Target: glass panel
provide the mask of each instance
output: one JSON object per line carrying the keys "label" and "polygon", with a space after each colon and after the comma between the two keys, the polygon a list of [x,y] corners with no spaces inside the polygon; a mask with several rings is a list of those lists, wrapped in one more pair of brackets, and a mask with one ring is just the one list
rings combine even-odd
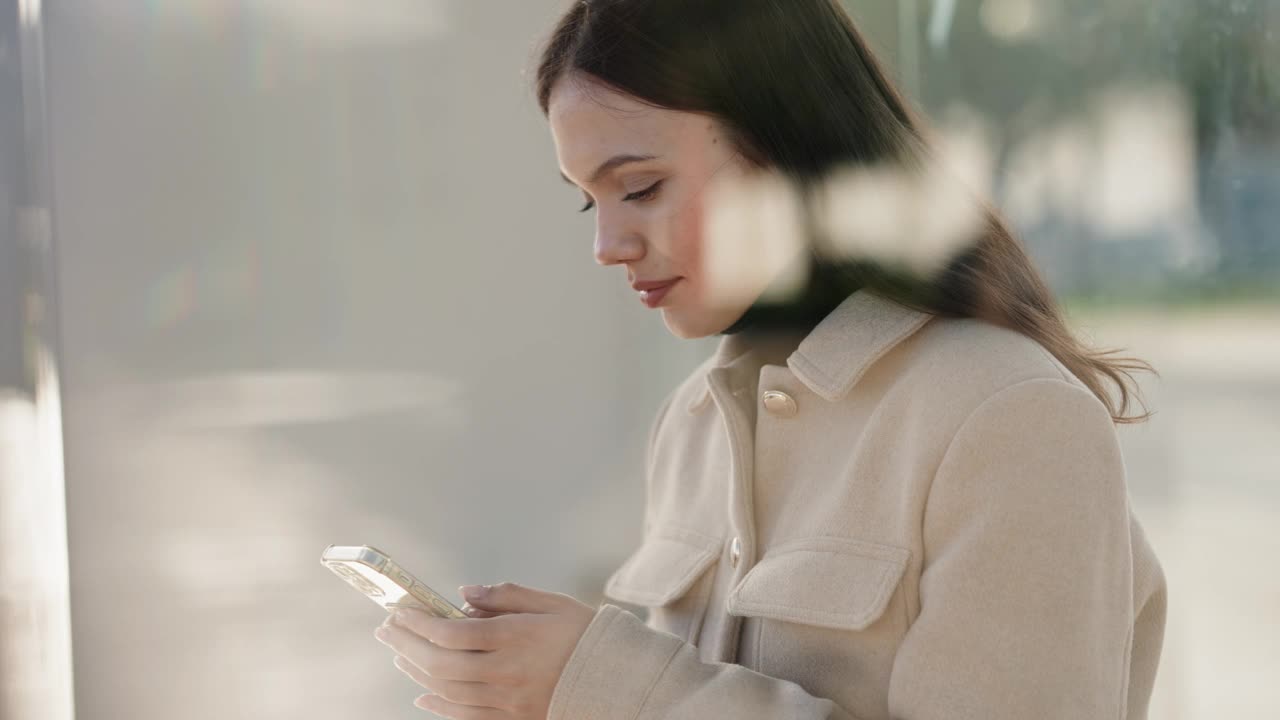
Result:
{"label": "glass panel", "polygon": [[[327,544],[374,544],[446,597],[461,583],[516,580],[598,603],[604,579],[634,549],[642,528],[644,439],[660,403],[719,340],[677,341],[633,294],[622,267],[598,268],[592,255],[596,216],[575,214],[580,197],[555,176],[556,151],[529,87],[536,43],[567,4],[561,0],[367,0],[323,3],[298,0],[91,0],[59,4],[37,24],[38,0],[0,0],[0,338],[0,579],[5,719],[68,717],[67,559],[62,497],[63,434],[79,716],[89,719],[418,717],[411,686],[371,635],[382,613],[317,562]],[[1008,216],[1082,334],[1153,361],[1164,376],[1142,380],[1155,420],[1122,432],[1134,505],[1170,577],[1171,615],[1151,717],[1262,717],[1279,702],[1280,651],[1260,629],[1274,626],[1276,520],[1280,329],[1280,5],[1273,1],[851,0],[845,5],[932,126],[954,167]]]}

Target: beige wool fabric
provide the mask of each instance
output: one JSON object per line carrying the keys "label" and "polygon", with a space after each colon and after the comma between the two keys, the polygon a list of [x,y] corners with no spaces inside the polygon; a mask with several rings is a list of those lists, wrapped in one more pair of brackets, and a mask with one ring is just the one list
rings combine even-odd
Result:
{"label": "beige wool fabric", "polygon": [[1116,430],[1103,404],[1039,344],[1020,334],[975,320],[934,318],[860,290],[845,301],[787,354],[774,354],[733,335],[664,402],[649,438],[643,541],[605,586],[608,599],[647,608],[647,621],[611,602],[601,605],[561,674],[547,715],[550,720],[838,719],[843,720],[1040,720],[1145,718],[1164,636],[1166,585],[1160,564],[1131,511]]}

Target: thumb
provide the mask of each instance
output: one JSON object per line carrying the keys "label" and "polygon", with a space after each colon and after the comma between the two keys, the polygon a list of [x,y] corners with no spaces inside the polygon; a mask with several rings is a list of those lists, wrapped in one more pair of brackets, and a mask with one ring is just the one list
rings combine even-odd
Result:
{"label": "thumb", "polygon": [[536,613],[552,613],[562,608],[562,595],[523,586],[516,583],[506,582],[495,585],[466,585],[459,587],[459,591],[469,604],[478,609],[493,612]]}

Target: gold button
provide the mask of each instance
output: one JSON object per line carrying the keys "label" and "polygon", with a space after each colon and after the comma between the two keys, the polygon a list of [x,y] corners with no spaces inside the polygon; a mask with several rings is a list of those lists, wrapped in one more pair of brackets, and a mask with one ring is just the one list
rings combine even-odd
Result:
{"label": "gold button", "polygon": [[741,555],[741,542],[739,537],[733,537],[730,547],[730,555],[731,567],[736,568],[739,563]]}
{"label": "gold button", "polygon": [[780,417],[787,418],[794,417],[798,411],[798,407],[796,402],[792,397],[785,393],[778,391],[768,391],[763,394],[762,401],[766,409],[771,413]]}

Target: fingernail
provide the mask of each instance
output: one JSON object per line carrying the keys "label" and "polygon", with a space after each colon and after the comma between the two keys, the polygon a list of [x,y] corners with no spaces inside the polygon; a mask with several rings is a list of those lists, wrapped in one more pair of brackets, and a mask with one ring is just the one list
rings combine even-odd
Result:
{"label": "fingernail", "polygon": [[464,585],[459,588],[460,593],[465,597],[469,599],[475,598],[476,599],[483,598],[488,591],[489,586],[483,585]]}
{"label": "fingernail", "polygon": [[375,637],[380,640],[386,640],[389,634],[389,630],[384,626],[379,626],[375,631]]}
{"label": "fingernail", "polygon": [[389,621],[394,624],[404,626],[406,619],[406,614],[403,610],[397,609],[390,614]]}

